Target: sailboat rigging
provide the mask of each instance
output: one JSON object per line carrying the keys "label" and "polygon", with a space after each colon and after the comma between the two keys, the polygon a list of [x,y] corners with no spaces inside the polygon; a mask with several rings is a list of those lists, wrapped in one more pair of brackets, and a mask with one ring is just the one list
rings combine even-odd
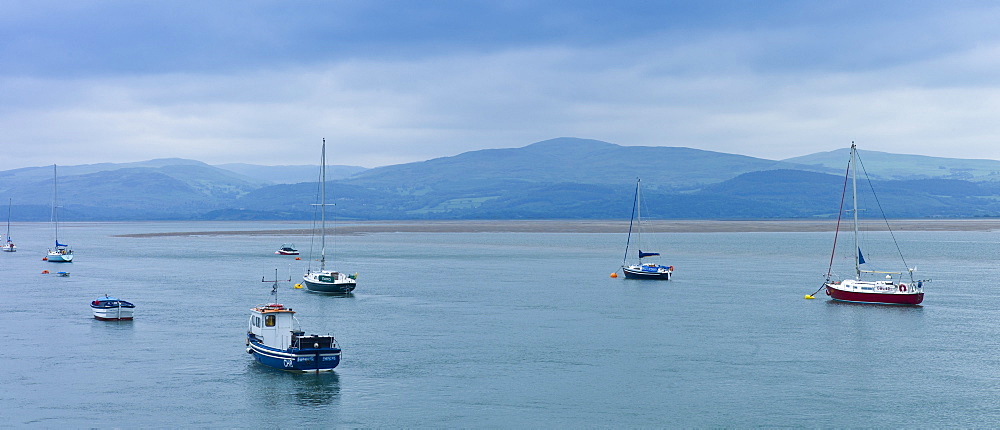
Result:
{"label": "sailboat rigging", "polygon": [[[643,263],[643,259],[648,257],[659,256],[659,252],[643,252],[641,248],[641,192],[640,188],[641,180],[637,179],[632,216],[630,220],[629,233],[626,245],[625,254],[622,264],[622,270],[626,278],[637,279],[647,279],[670,280],[672,276],[673,266],[665,266],[654,263]],[[628,264],[629,256],[629,250],[632,240],[633,224],[635,228],[635,248],[637,252],[638,262],[635,264]]]}
{"label": "sailboat rigging", "polygon": [[326,254],[326,189],[326,150],[325,139],[323,139],[321,155],[320,184],[320,199],[319,206],[321,217],[321,238],[320,267],[318,271],[312,271],[310,258],[310,267],[304,276],[303,280],[308,290],[316,292],[329,293],[350,293],[355,289],[357,274],[349,275],[336,271],[327,270],[325,258]]}
{"label": "sailboat rigging", "polygon": [[[846,302],[903,305],[919,305],[924,299],[923,284],[926,280],[914,280],[914,268],[908,268],[883,212],[883,217],[906,271],[895,272],[863,269],[862,265],[868,264],[863,255],[858,239],[858,224],[857,171],[859,160],[856,145],[852,142],[850,159],[847,170],[837,223],[830,263],[823,286],[832,300]],[[853,243],[854,277],[840,281],[833,281],[833,264],[843,212],[843,206],[846,195],[848,178],[852,185]],[[883,280],[862,280],[862,275],[877,276],[885,275]],[[901,278],[908,274],[908,284]]]}
{"label": "sailboat rigging", "polygon": [[54,228],[55,247],[48,250],[45,259],[50,262],[72,262],[74,256],[73,251],[68,245],[59,242],[59,229],[58,210],[59,206],[57,205],[58,197],[57,192],[58,188],[57,181],[57,166],[53,164],[53,193],[51,218]]}
{"label": "sailboat rigging", "polygon": [[16,246],[12,240],[10,234],[11,208],[12,203],[12,199],[9,199],[8,210],[8,215],[6,235],[6,242],[2,246],[2,250],[6,252],[16,252]]}

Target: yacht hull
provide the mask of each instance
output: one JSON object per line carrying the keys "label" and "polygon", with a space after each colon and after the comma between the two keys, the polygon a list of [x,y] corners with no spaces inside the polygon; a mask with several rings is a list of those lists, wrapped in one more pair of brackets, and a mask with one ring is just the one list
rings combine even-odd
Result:
{"label": "yacht hull", "polygon": [[640,279],[663,280],[670,280],[672,275],[672,271],[667,269],[644,267],[630,266],[626,266],[622,268],[624,276],[629,279]]}
{"label": "yacht hull", "polygon": [[303,281],[307,289],[314,292],[343,294],[352,292],[356,286],[356,279],[339,272],[327,271],[313,272],[309,273],[303,277]]}
{"label": "yacht hull", "polygon": [[875,304],[900,305],[919,305],[923,300],[925,294],[921,291],[872,292],[866,291],[852,291],[845,289],[839,284],[825,284],[827,294],[830,296],[832,300],[844,302]]}
{"label": "yacht hull", "polygon": [[49,253],[46,258],[48,262],[60,263],[63,262],[65,263],[72,262],[73,258],[73,254]]}
{"label": "yacht hull", "polygon": [[351,282],[335,282],[331,283],[321,282],[316,282],[308,280],[304,280],[306,288],[310,291],[326,293],[351,293],[355,288],[357,283]]}

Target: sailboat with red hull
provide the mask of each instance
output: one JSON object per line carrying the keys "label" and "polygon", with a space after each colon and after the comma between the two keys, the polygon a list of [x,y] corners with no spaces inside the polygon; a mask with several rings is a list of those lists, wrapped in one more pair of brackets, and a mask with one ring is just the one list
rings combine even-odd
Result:
{"label": "sailboat with red hull", "polygon": [[[914,269],[907,266],[905,260],[901,261],[906,271],[887,271],[862,269],[862,265],[867,264],[858,242],[857,163],[859,163],[856,146],[852,142],[851,155],[844,184],[844,191],[842,195],[840,215],[842,215],[848,180],[852,183],[853,208],[854,258],[854,278],[837,281],[832,280],[832,269],[842,217],[839,215],[829,267],[823,287],[832,300],[845,302],[896,305],[919,305],[924,299],[923,285],[926,280],[914,280]],[[899,248],[891,229],[886,221],[886,228],[892,237],[898,252]],[[879,277],[882,279],[862,280],[863,275],[872,278]],[[904,280],[903,276],[908,276],[908,280]],[[902,252],[898,253],[902,260]]]}

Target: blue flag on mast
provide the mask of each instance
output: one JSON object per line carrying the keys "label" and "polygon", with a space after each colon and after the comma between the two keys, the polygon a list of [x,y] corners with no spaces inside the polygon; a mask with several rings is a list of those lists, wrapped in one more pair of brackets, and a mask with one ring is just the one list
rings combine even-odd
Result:
{"label": "blue flag on mast", "polygon": [[860,247],[858,250],[858,264],[865,264],[865,260],[862,253],[861,252]]}

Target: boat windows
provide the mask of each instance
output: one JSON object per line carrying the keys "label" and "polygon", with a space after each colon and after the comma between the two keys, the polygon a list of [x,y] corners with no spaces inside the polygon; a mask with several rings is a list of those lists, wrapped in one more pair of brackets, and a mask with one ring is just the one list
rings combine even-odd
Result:
{"label": "boat windows", "polygon": [[266,315],[265,318],[265,326],[268,327],[274,327],[276,323],[276,319],[275,315]]}

